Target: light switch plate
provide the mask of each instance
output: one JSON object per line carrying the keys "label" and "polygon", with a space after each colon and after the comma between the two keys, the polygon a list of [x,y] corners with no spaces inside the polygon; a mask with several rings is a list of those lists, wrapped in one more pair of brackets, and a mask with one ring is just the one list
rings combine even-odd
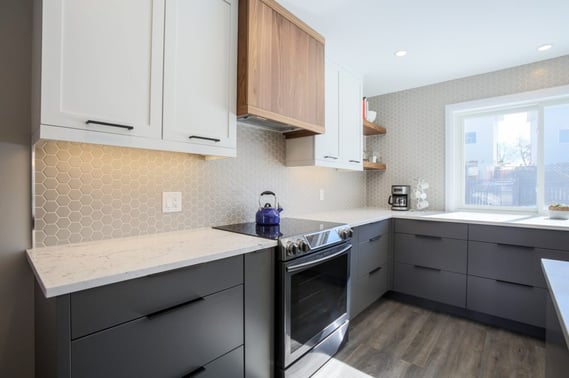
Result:
{"label": "light switch plate", "polygon": [[181,192],[163,192],[162,204],[163,209],[163,213],[167,213],[180,212],[182,211],[182,196]]}

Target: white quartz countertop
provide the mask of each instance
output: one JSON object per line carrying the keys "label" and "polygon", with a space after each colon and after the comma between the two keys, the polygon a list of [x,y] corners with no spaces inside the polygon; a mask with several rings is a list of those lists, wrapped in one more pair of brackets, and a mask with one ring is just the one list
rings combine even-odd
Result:
{"label": "white quartz countertop", "polygon": [[556,260],[542,259],[542,266],[552,300],[563,332],[566,344],[569,345],[569,266],[569,262]]}
{"label": "white quartz countertop", "polygon": [[225,258],[276,246],[276,241],[254,237],[207,228],[196,229],[91,242],[33,249],[27,250],[27,257],[45,296],[51,297],[175,269]]}
{"label": "white quartz countertop", "polygon": [[438,221],[446,222],[465,223],[484,224],[502,226],[510,226],[527,228],[560,230],[569,231],[569,220],[565,220],[551,219],[546,216],[541,216],[517,214],[484,213],[478,212],[453,212],[431,211],[394,211],[382,208],[357,208],[353,209],[297,214],[292,217],[350,224],[348,225],[355,227],[365,224],[376,222],[392,218]]}

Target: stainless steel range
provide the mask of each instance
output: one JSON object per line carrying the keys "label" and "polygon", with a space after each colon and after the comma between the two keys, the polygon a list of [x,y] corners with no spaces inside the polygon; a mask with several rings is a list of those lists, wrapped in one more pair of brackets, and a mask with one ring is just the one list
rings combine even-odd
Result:
{"label": "stainless steel range", "polygon": [[260,226],[253,223],[246,223],[217,227],[215,228],[278,240],[278,262],[276,268],[276,342],[275,349],[277,376],[286,377],[309,377],[333,356],[348,338],[350,278],[350,256],[352,231],[349,226],[342,224],[290,218],[284,218],[278,226]]}

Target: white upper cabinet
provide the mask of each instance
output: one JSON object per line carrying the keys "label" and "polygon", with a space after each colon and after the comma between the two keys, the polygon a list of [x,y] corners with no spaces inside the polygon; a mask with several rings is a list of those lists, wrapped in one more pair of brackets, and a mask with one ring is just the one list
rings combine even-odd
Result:
{"label": "white upper cabinet", "polygon": [[41,124],[90,131],[154,138],[161,138],[162,106],[162,77],[164,14],[164,0],[113,0],[79,1],[50,0],[43,2],[41,68]]}
{"label": "white upper cabinet", "polygon": [[354,170],[362,170],[362,144],[363,140],[362,121],[362,84],[361,79],[330,61],[326,61],[325,102],[325,134],[305,137],[286,139],[286,166],[318,166]]}
{"label": "white upper cabinet", "polygon": [[193,146],[194,151],[210,153],[218,148],[222,154],[224,149],[236,150],[236,58],[238,5],[236,0],[166,0],[165,56],[164,63],[164,140]]}
{"label": "white upper cabinet", "polygon": [[362,83],[361,79],[343,69],[340,73],[340,103],[342,104],[340,110],[341,127],[340,138],[342,140],[341,147],[341,153],[340,155],[342,163],[355,169],[362,170],[362,163],[363,124],[362,111]]}
{"label": "white upper cabinet", "polygon": [[218,156],[236,156],[236,107],[237,33],[238,1],[231,0],[34,0],[34,61],[33,118],[34,140],[50,139],[182,152]]}

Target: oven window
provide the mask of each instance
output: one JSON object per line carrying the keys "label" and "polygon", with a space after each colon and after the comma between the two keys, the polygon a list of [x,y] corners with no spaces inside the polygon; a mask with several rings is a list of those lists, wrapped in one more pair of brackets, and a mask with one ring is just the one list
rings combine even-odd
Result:
{"label": "oven window", "polygon": [[348,254],[345,254],[331,260],[291,275],[291,352],[292,353],[323,330],[334,321],[347,312]]}

